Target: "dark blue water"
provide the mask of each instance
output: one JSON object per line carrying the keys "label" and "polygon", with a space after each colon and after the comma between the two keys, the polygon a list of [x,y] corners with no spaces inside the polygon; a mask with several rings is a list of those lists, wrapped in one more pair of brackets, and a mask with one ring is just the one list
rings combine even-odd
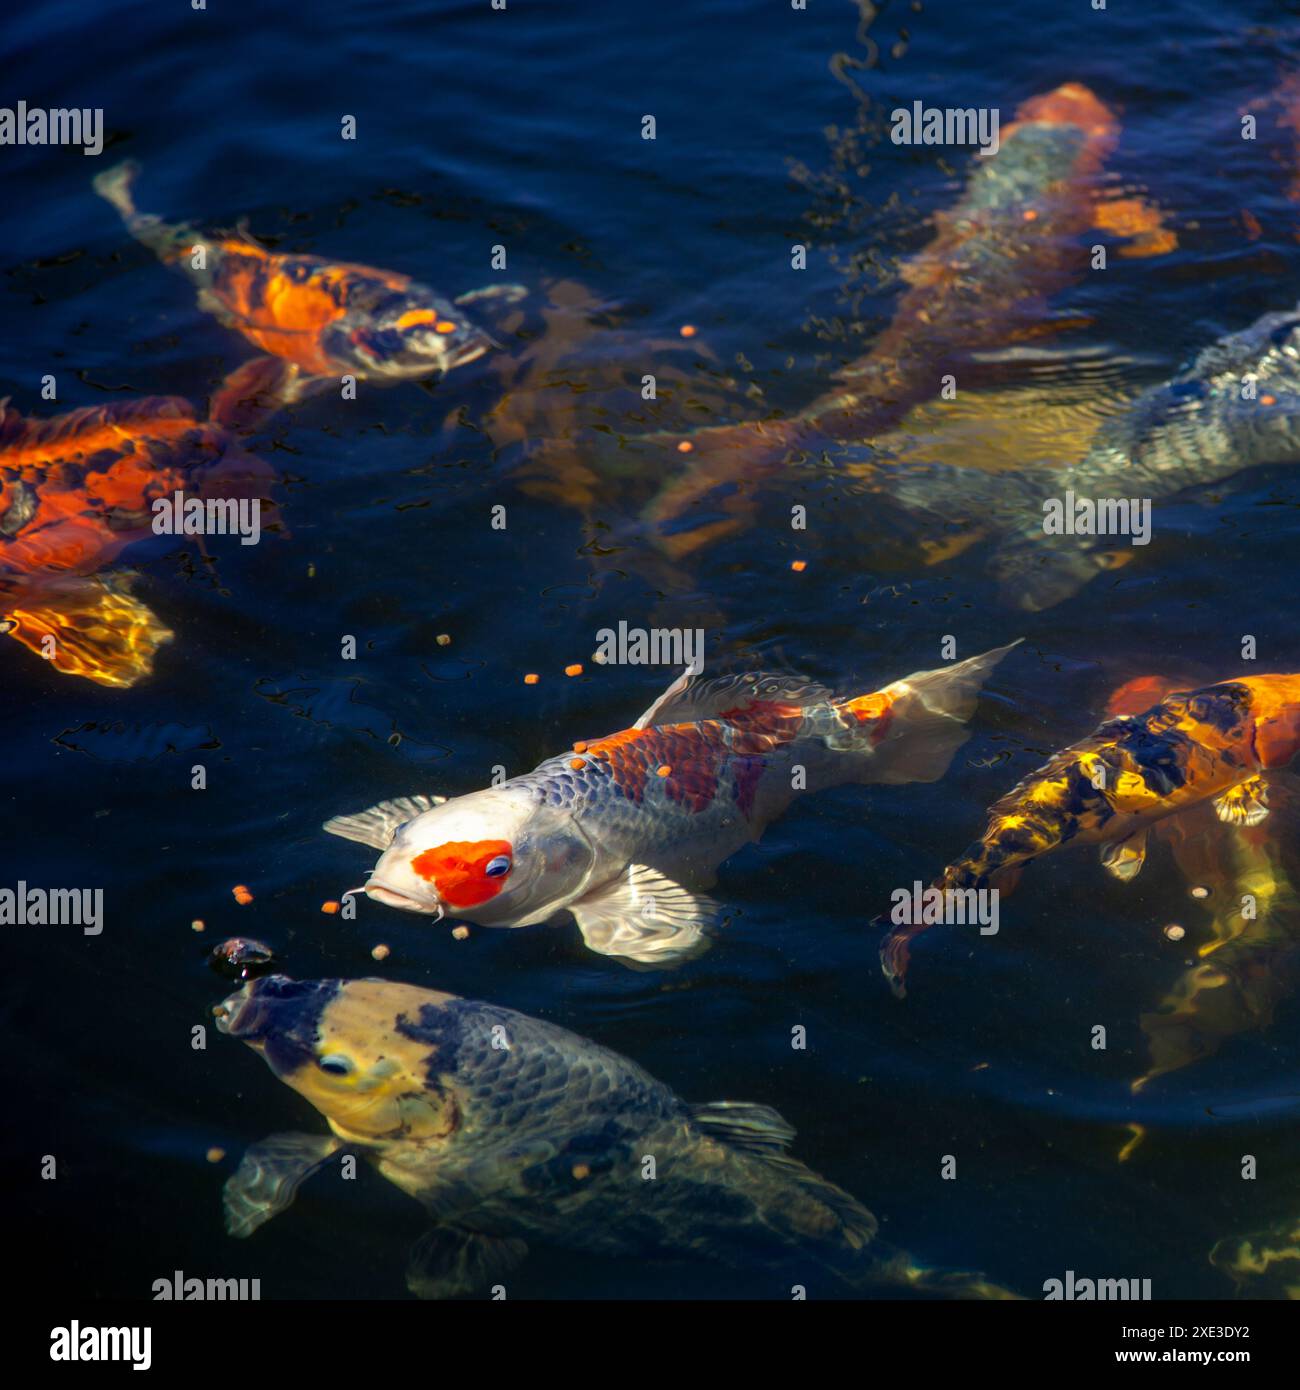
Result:
{"label": "dark blue water", "polygon": [[[78,1294],[141,1297],[169,1273],[260,1277],[264,1296],[402,1296],[405,1249],[423,1226],[416,1207],[376,1177],[306,1186],[294,1209],[244,1244],[223,1234],[219,1187],[247,1144],[277,1129],[320,1129],[316,1114],[227,1038],[193,1051],[190,1032],[228,988],[205,964],[206,948],[237,932],[271,943],[294,976],[382,974],[527,1011],[622,1051],[690,1100],[751,1099],[775,1106],[799,1129],[794,1152],[872,1207],[889,1237],[932,1262],[980,1269],[1029,1294],[1065,1272],[1152,1279],[1157,1296],[1229,1297],[1234,1287],[1206,1258],[1214,1243],[1296,1215],[1297,1115],[1300,1013],[1284,978],[1271,1019],[1131,1094],[1149,1063],[1141,1024],[1183,972],[1209,921],[1166,848],[1126,888],[1082,852],[1043,860],[1007,901],[994,945],[938,932],[919,949],[910,997],[896,1003],[878,973],[873,918],[895,886],[930,877],[980,830],[983,810],[1047,754],[1091,729],[1115,686],[1141,674],[1214,681],[1242,673],[1241,635],[1258,638],[1261,670],[1295,670],[1300,487],[1284,468],[1247,476],[1208,506],[1179,505],[1142,559],[1041,615],[1007,610],[976,553],[933,567],[889,545],[888,523],[833,470],[797,481],[822,520],[794,541],[784,492],[765,499],[753,524],[679,567],[648,559],[635,524],[661,461],[620,466],[617,436],[798,407],[886,324],[900,286],[890,270],[960,193],[966,154],[872,139],[889,108],[915,100],[1002,108],[1070,80],[1089,84],[1123,119],[1112,177],[1165,209],[1180,244],[1161,258],[1122,259],[1052,300],[1069,331],[988,368],[1013,423],[987,427],[1013,467],[1021,423],[1067,439],[1077,419],[1174,371],[1189,353],[1300,296],[1292,135],[1261,114],[1261,139],[1242,142],[1238,116],[1300,62],[1300,5],[1173,0],[1161,6],[890,4],[869,28],[881,58],[870,68],[853,4],[724,4],[311,5],[45,4],[5,18],[3,103],[105,108],[106,153],[3,147],[0,393],[38,414],[40,376],[57,375],[59,409],[172,392],[201,403],[249,350],[129,236],[88,186],[93,172],[128,154],[142,163],[141,207],[210,227],[238,221],[277,247],[403,270],[453,296],[491,282],[495,244],[531,299],[496,323],[504,351],[437,384],[310,399],[276,419],[260,455],[277,471],[285,532],[252,547],[153,540],[127,553],[144,599],[176,633],[148,682],[121,692],[58,675],[12,641],[3,645],[5,882],[103,887],[107,926],[96,939],[67,928],[8,928],[3,993],[9,1054],[6,1140],[33,1259]],[[705,626],[711,662],[799,669],[841,690],[864,691],[934,664],[946,633],[967,653],[1025,636],[991,682],[968,743],[939,784],[845,789],[807,800],[723,868],[716,892],[730,919],[713,952],[671,974],[632,973],[585,950],[573,926],[452,935],[369,902],[352,924],[320,913],[372,860],[318,828],[327,817],[412,791],[463,792],[635,718],[672,673],[591,664],[597,630],[619,623]],[[770,1294],[759,1275],[535,1249],[510,1296]],[[548,474],[489,421],[504,415],[524,434],[573,442]],[[625,387],[649,370],[677,387],[648,412]],[[792,243],[809,246],[808,270],[790,271]],[[59,1158],[57,1182],[36,1178],[44,1154]],[[1120,1162],[1133,1122],[1147,1137]]]}

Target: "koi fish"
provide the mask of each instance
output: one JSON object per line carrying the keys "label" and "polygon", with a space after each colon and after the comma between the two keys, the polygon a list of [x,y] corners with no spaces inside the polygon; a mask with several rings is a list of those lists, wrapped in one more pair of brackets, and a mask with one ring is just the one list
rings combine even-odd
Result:
{"label": "koi fish", "polygon": [[[1268,813],[1267,771],[1286,767],[1300,747],[1300,674],[1272,674],[1231,680],[1168,696],[1142,713],[1106,720],[1089,736],[1058,753],[990,808],[988,825],[982,837],[945,870],[936,886],[960,891],[987,887],[996,874],[1004,884],[1030,861],[1067,844],[1099,844],[1103,866],[1118,879],[1130,881],[1144,865],[1148,829],[1158,821],[1209,800],[1220,820],[1236,826],[1257,825]],[[925,924],[912,924],[887,935],[881,950],[883,973],[901,996],[911,941]]]}
{"label": "koi fish", "polygon": [[296,981],[277,974],[254,980],[214,1009],[218,1030],[246,1043],[328,1120],[331,1135],[277,1135],[251,1147],[223,1191],[226,1228],[243,1238],[291,1204],[302,1181],[341,1151],[356,1151],[427,1211],[436,1227],[413,1249],[407,1285],[419,1297],[442,1298],[474,1293],[501,1282],[538,1242],[605,1256],[695,1256],[735,1267],[803,1271],[840,1292],[907,1289],[961,1298],[1014,1298],[978,1275],[928,1270],[877,1238],[877,1222],[867,1208],[786,1153],[795,1133],[780,1115],[764,1105],[735,1102],[689,1105],[631,1061],[563,1029],[502,1007],[380,979]]}
{"label": "koi fish", "polygon": [[232,374],[212,401],[210,419],[199,418],[190,403],[178,397],[152,397],[77,410],[46,420],[25,418],[5,401],[0,403],[0,614],[3,631],[65,673],[115,687],[131,686],[150,674],[158,648],[174,635],[130,590],[129,576],[102,573],[128,545],[152,534],[152,502],[184,490],[207,497],[253,497],[274,478],[268,468],[241,448],[232,430],[249,427],[275,404],[281,381],[280,369],[251,362]]}
{"label": "koi fish", "polygon": [[854,782],[897,783],[938,780],[969,733],[964,726],[987,674],[1011,647],[1003,647],[942,669],[914,674],[871,694],[837,698],[828,689],[796,678],[746,675],[700,681],[687,672],[629,728],[603,738],[580,741],[520,778],[452,799],[422,796],[381,803],[363,813],[330,819],[324,829],[383,851],[363,891],[378,902],[439,918],[450,914],[485,926],[522,927],[546,922],[564,909],[573,915],[589,949],[643,965],[667,965],[705,948],[717,906],[697,890],[713,885],[716,868],[783,812],[798,792]]}
{"label": "koi fish", "polygon": [[[1268,818],[1233,835],[1216,835],[1214,805],[1205,801],[1153,825],[1148,836],[1165,844],[1189,891],[1189,901],[1178,917],[1187,923],[1187,949],[1191,957],[1155,1008],[1138,1019],[1149,1049],[1149,1068],[1131,1084],[1135,1094],[1157,1078],[1215,1054],[1228,1037],[1269,1027],[1277,1004],[1293,991],[1300,976],[1300,898],[1293,878],[1292,847],[1300,843],[1296,833],[1300,804],[1285,774],[1271,780]],[[1137,714],[1180,687],[1177,681],[1161,676],[1145,676],[1127,682],[1107,701],[1107,716]]]}
{"label": "koi fish", "polygon": [[1078,498],[1163,500],[1234,476],[1254,467],[1300,462],[1300,307],[1264,315],[1254,324],[1206,348],[1176,377],[1137,396],[1123,412],[1102,423],[1084,459],[1068,467],[1040,470],[1014,485],[1020,501],[1016,520],[1004,530],[991,566],[1007,599],[1023,609],[1042,610],[1071,596],[1100,573],[1130,561],[1135,549],[1121,539],[1044,534],[1044,502],[1069,490]]}
{"label": "koi fish", "polygon": [[648,436],[646,442],[665,456],[675,449],[684,451],[689,469],[666,487],[645,514],[674,558],[736,529],[746,493],[758,479],[777,470],[791,454],[816,457],[834,441],[864,442],[899,422],[913,406],[937,394],[941,377],[970,352],[1004,346],[1008,338],[1042,323],[1045,300],[1082,277],[1089,263],[1081,235],[1098,228],[1128,240],[1127,255],[1165,254],[1177,244],[1155,210],[1137,199],[1118,199],[1102,180],[1104,166],[1119,140],[1120,123],[1110,108],[1082,84],[1069,83],[1022,103],[993,157],[973,159],[965,192],[955,207],[936,216],[935,238],[901,269],[907,286],[890,323],[866,355],[837,373],[841,384],[794,417],[703,429],[684,436]]}
{"label": "koi fish", "polygon": [[283,399],[292,402],[347,375],[382,383],[423,379],[471,363],[496,344],[436,292],[402,274],[305,255],[280,255],[269,252],[241,230],[234,235],[204,234],[187,225],[172,225],[136,210],[131,191],[140,166],[129,160],[95,177],[94,189],[117,209],[130,233],[169,266],[186,274],[197,287],[200,308],[291,368]]}

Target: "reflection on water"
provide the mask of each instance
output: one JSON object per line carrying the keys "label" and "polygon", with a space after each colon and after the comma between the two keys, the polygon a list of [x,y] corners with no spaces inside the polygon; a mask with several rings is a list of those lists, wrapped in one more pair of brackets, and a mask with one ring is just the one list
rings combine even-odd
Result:
{"label": "reflection on water", "polygon": [[[478,27],[452,6],[431,42],[425,5],[398,5],[361,36],[343,6],[323,5],[305,65],[301,25],[269,12],[257,43],[218,29],[198,39],[187,15],[65,11],[15,27],[8,56],[52,101],[106,106],[110,159],[139,158],[155,205],[209,226],[249,223],[273,250],[405,272],[451,301],[490,282],[493,247],[526,293],[465,306],[499,347],[436,382],[278,402],[245,444],[284,523],[258,546],[138,533],[72,478],[73,512],[105,530],[73,593],[6,568],[6,684],[10,883],[104,887],[104,935],[11,929],[2,1003],[24,1098],[8,1137],[23,1165],[54,1152],[61,1180],[25,1188],[17,1219],[34,1273],[91,1296],[141,1297],[172,1269],[260,1279],[264,1297],[403,1297],[402,1255],[422,1229],[418,1210],[388,1182],[304,1182],[292,1210],[245,1243],[224,1232],[219,1192],[251,1144],[317,1117],[229,1040],[190,1041],[222,990],[206,963],[215,941],[264,940],[295,979],[383,977],[512,1009],[613,1050],[690,1103],[729,1099],[771,1108],[798,1132],[797,1156],[938,1269],[976,1269],[1030,1297],[1065,1269],[1151,1278],[1157,1297],[1296,1294],[1297,795],[1292,777],[1270,776],[1269,817],[1239,828],[1195,807],[1156,829],[1140,879],[1115,883],[1088,854],[1044,856],[1004,904],[999,935],[927,945],[925,984],[899,1005],[880,980],[874,919],[898,887],[933,878],[1009,786],[1096,725],[1115,690],[1144,677],[1143,696],[1300,664],[1293,617],[1300,498],[1285,459],[1166,502],[1145,553],[1040,612],[1000,589],[983,544],[1042,500],[1026,482],[1082,461],[1141,395],[1225,335],[1295,303],[1300,257],[1294,230],[1300,30],[1261,0],[1233,13],[1181,0],[1164,17],[1061,9],[852,8],[746,14],[704,3],[690,26],[631,27],[621,14],[514,14],[486,65]],[[364,899],[355,916],[334,912],[360,861],[319,827],[338,812],[412,794],[456,795],[528,769],[575,738],[620,729],[664,689],[669,672],[593,662],[597,631],[619,624],[704,627],[711,669],[798,669],[835,690],[870,690],[931,665],[949,634],[963,656],[1026,638],[989,683],[954,766],[936,784],[840,788],[808,799],[720,868],[724,923],[713,951],[670,972],[629,972],[587,952],[573,923],[461,934]],[[216,394],[252,350],[120,228],[76,154],[8,150],[2,389],[25,419],[167,394],[192,403]],[[511,1298],[770,1296],[758,1270],[574,1253],[542,1240],[510,1277]],[[1001,155],[891,143],[889,111],[952,94],[1004,113]],[[385,77],[352,145],[337,139],[339,96],[378,63]],[[11,468],[1,515],[13,540],[31,505]],[[39,659],[55,614],[62,671]],[[927,478],[944,478],[952,504],[925,507]]]}

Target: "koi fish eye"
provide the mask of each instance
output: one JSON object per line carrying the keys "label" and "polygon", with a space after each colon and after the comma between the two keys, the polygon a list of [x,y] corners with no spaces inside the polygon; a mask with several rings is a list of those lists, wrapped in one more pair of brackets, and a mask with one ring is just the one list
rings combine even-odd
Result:
{"label": "koi fish eye", "polygon": [[355,1070],[355,1065],[351,1059],[343,1054],[334,1053],[319,1057],[317,1064],[319,1069],[333,1076],[347,1076]]}
{"label": "koi fish eye", "polygon": [[484,869],[485,875],[489,877],[501,877],[509,872],[511,865],[510,857],[506,855],[498,855],[488,862]]}

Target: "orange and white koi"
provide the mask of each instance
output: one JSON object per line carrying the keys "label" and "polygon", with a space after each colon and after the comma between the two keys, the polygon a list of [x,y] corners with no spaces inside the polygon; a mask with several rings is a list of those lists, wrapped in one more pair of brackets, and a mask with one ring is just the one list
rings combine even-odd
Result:
{"label": "orange and white koi", "polygon": [[137,211],[130,191],[140,167],[130,160],[96,177],[94,189],[117,209],[129,231],[168,265],[185,273],[199,288],[199,306],[292,369],[284,399],[295,400],[346,374],[383,383],[427,378],[473,362],[494,345],[491,339],[435,291],[399,273],[305,255],[280,255],[268,251],[243,232],[234,235],[204,234],[186,225],[172,225]]}
{"label": "orange and white koi", "polygon": [[244,450],[231,429],[250,425],[267,409],[266,392],[277,393],[281,374],[254,361],[234,372],[213,400],[210,418],[202,419],[188,402],[178,397],[155,397],[76,410],[44,421],[23,416],[5,401],[0,403],[0,611],[7,634],[49,660],[55,669],[111,686],[129,686],[151,672],[153,655],[173,634],[148,608],[131,596],[126,577],[102,573],[127,546],[151,534],[153,502],[183,490],[209,498],[261,496],[274,477],[269,468]]}
{"label": "orange and white koi", "polygon": [[942,376],[965,354],[1004,346],[1009,339],[1042,323],[1045,299],[1082,277],[1089,263],[1081,235],[1094,227],[1126,240],[1122,254],[1161,255],[1177,245],[1157,211],[1137,198],[1118,198],[1101,176],[1120,135],[1120,122],[1112,110],[1084,85],[1072,82],[1025,101],[1003,131],[997,155],[974,159],[965,192],[955,207],[936,216],[936,236],[900,271],[907,285],[890,322],[867,354],[838,373],[841,383],[794,417],[707,428],[671,440],[657,434],[648,439],[663,450],[682,449],[689,469],[666,487],[646,512],[668,554],[680,556],[737,528],[736,511],[746,505],[745,490],[794,454],[816,455],[833,441],[867,442],[902,419],[912,407],[936,394]]}
{"label": "orange and white koi", "polygon": [[[1257,825],[1268,813],[1266,772],[1287,766],[1300,748],[1300,672],[1240,678],[1168,695],[1142,713],[1108,719],[1086,738],[1061,751],[990,808],[987,830],[962,856],[946,868],[937,886],[954,890],[979,889],[996,880],[1005,883],[1027,863],[1067,844],[1100,844],[1103,866],[1122,881],[1136,877],[1145,859],[1148,828],[1156,822],[1210,799],[1220,820],[1236,825]],[[924,926],[914,924],[889,934],[882,948],[882,966],[896,993],[902,993],[911,940]]]}
{"label": "orange and white koi", "polygon": [[327,822],[326,830],[383,851],[363,891],[378,902],[434,916],[454,915],[485,926],[520,927],[545,922],[565,909],[573,915],[590,949],[640,964],[666,964],[702,949],[717,908],[697,890],[712,885],[715,869],[783,812],[798,792],[853,782],[897,783],[938,780],[969,733],[964,725],[986,676],[1009,646],[937,670],[917,673],[868,695],[838,698],[825,688],[797,679],[754,675],[679,679],[630,729],[574,744],[572,752],[549,759],[527,775],[450,800],[424,796],[389,802]]}

